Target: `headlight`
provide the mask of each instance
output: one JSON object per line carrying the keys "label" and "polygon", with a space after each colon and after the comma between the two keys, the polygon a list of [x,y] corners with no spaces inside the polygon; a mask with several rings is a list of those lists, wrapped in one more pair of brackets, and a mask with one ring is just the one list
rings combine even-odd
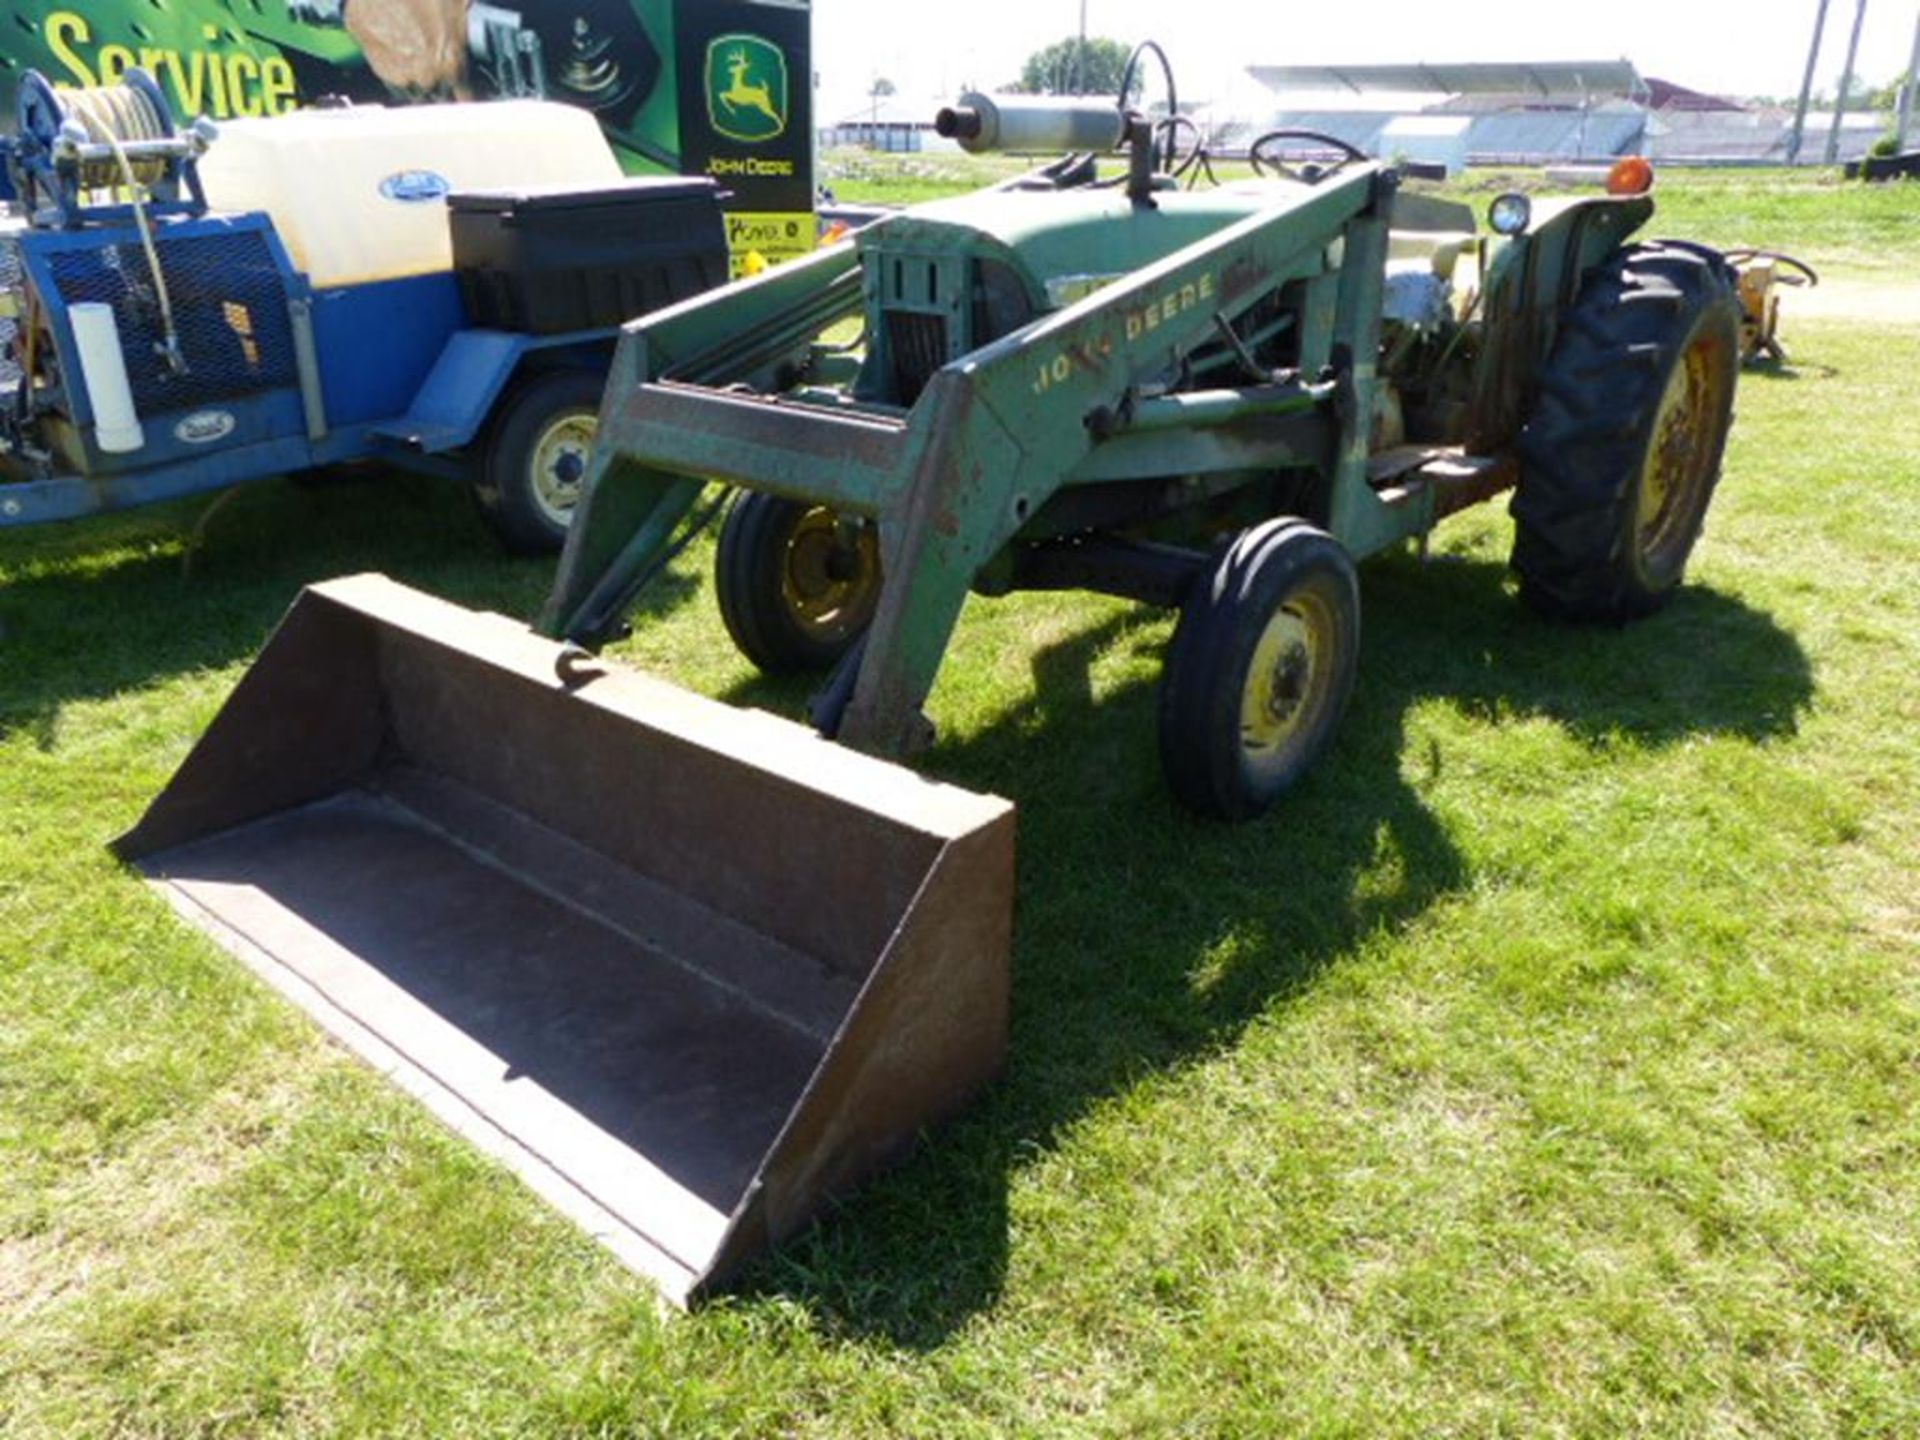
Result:
{"label": "headlight", "polygon": [[1515,192],[1499,195],[1492,203],[1489,210],[1489,225],[1496,234],[1509,237],[1520,235],[1526,231],[1531,221],[1531,202],[1526,195]]}

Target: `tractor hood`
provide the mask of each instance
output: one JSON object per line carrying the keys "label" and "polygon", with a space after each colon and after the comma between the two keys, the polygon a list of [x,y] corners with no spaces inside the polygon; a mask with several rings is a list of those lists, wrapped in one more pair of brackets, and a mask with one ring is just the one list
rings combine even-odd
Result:
{"label": "tractor hood", "polygon": [[1011,262],[1028,286],[1036,308],[1054,309],[1080,298],[1109,280],[1146,268],[1254,213],[1285,203],[1290,196],[1311,194],[1313,189],[1270,180],[1228,185],[1202,193],[1170,192],[1156,197],[1152,205],[1135,204],[1120,189],[984,192],[923,205],[861,233],[862,256],[891,255],[992,257]]}

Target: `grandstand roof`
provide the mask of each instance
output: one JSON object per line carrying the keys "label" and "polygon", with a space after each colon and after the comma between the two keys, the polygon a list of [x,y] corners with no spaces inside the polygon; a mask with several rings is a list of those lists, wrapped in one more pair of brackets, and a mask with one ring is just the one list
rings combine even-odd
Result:
{"label": "grandstand roof", "polygon": [[1583,99],[1597,95],[1645,96],[1648,86],[1630,60],[1605,61],[1313,66],[1249,65],[1248,74],[1279,94],[1304,91],[1385,92],[1441,95],[1490,94],[1524,96],[1542,99]]}

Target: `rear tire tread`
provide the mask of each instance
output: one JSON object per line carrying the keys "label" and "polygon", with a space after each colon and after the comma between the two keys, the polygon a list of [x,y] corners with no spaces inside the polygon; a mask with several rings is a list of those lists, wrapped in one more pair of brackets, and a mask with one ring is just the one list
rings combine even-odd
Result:
{"label": "rear tire tread", "polygon": [[[1684,570],[1684,559],[1668,585],[1650,589],[1631,554],[1640,473],[1667,381],[1694,338],[1711,332],[1737,356],[1739,309],[1730,271],[1713,253],[1658,241],[1622,249],[1589,276],[1538,381],[1539,401],[1518,442],[1523,476],[1510,507],[1517,524],[1512,556],[1523,599],[1536,610],[1561,618],[1621,622],[1654,611],[1670,599]],[[1717,481],[1732,409],[1730,382],[1697,515],[1685,548],[1691,549]]]}

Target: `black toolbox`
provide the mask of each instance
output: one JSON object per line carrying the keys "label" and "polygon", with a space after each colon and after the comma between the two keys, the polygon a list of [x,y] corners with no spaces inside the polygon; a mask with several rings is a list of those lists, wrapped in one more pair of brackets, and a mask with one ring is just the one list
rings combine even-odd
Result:
{"label": "black toolbox", "polygon": [[541,334],[610,327],[726,282],[728,259],[720,186],[708,178],[635,178],[591,189],[532,188],[454,194],[449,198],[452,252],[464,309],[472,325]]}

